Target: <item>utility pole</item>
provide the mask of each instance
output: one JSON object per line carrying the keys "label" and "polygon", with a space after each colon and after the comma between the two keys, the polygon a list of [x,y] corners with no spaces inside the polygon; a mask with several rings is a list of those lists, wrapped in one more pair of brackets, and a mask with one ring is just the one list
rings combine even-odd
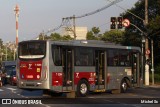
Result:
{"label": "utility pole", "polygon": [[14,8],[16,20],[16,48],[18,45],[18,23],[19,11],[20,10],[18,5],[17,4],[15,8]]}
{"label": "utility pole", "polygon": [[151,68],[152,74],[152,85],[154,85],[154,55],[153,51],[154,53],[153,44],[153,39],[151,39],[151,46],[152,52],[151,50],[152,54],[151,52],[152,58],[152,70]]}
{"label": "utility pole", "polygon": [[[18,47],[18,24],[19,10],[20,10],[18,5],[17,4],[15,8],[14,8],[16,20],[16,45],[14,51],[14,61],[16,57],[15,54],[16,56],[16,51]],[[16,49],[16,50],[15,51],[15,49]]]}
{"label": "utility pole", "polygon": [[[68,17],[61,19],[64,21],[65,19],[65,22],[70,22],[68,21],[72,19],[73,21],[73,27],[70,27],[68,31],[72,31],[73,32],[74,40],[76,40],[76,24],[75,20],[76,18],[74,14],[72,17]],[[67,23],[66,24],[67,26]]]}
{"label": "utility pole", "polygon": [[[145,67],[145,85],[149,85],[149,66],[146,62]],[[148,24],[148,0],[145,0],[145,26],[149,25]],[[146,36],[145,43],[145,50],[147,51],[149,49],[148,44],[149,46],[148,39]],[[146,56],[146,60],[149,59],[149,55],[147,53]],[[148,37],[148,34],[147,35]]]}
{"label": "utility pole", "polygon": [[73,30],[74,36],[74,40],[76,40],[76,30],[75,19],[75,15],[73,15]]}

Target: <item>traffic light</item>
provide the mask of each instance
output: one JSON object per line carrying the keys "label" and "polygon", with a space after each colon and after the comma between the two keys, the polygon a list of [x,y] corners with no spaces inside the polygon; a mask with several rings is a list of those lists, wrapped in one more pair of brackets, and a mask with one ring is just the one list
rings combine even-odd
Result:
{"label": "traffic light", "polygon": [[116,21],[117,23],[116,17],[111,17],[111,22],[110,29],[116,29]]}
{"label": "traffic light", "polygon": [[122,17],[118,17],[117,21],[118,19],[118,29],[122,29],[123,27],[123,23],[122,25],[123,18]]}

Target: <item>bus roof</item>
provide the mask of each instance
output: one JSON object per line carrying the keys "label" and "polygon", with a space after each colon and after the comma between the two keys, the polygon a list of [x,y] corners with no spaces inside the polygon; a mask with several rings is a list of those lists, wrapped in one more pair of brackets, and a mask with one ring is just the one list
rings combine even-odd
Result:
{"label": "bus roof", "polygon": [[90,47],[104,48],[108,48],[121,49],[125,49],[132,50],[130,49],[136,50],[140,52],[141,52],[141,51],[140,47],[132,46],[122,46],[121,44],[117,44],[103,41],[93,40],[74,40],[70,41],[48,41],[51,43],[59,45],[71,46],[75,46]]}
{"label": "bus roof", "polygon": [[16,61],[2,61],[2,66],[11,66],[16,65]]}
{"label": "bus roof", "polygon": [[122,46],[122,45],[109,42],[102,41],[98,40],[72,40],[66,41],[68,40],[64,41],[65,40],[61,41],[46,40],[31,40],[27,41],[23,41],[19,43],[26,42],[35,42],[42,41],[40,42],[45,41],[46,41],[50,43],[51,44],[63,45],[68,46],[75,46],[90,47],[105,48],[110,48],[121,49],[125,49],[132,50],[130,49],[136,50],[140,52],[141,52],[141,51],[140,47],[132,46]]}

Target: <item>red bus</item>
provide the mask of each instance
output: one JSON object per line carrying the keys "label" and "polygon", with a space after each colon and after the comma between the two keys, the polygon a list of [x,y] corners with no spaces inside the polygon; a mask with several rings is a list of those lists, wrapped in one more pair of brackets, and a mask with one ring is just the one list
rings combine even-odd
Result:
{"label": "red bus", "polygon": [[82,40],[76,41],[52,41],[48,40],[44,41],[40,40],[31,40],[29,41],[23,41],[19,43],[18,48],[17,71],[17,84],[19,88],[26,89],[38,89],[49,90],[55,92],[61,93],[66,92],[75,91],[77,96],[86,96],[89,91],[98,92],[104,92],[110,89],[113,93],[118,92],[126,92],[129,87],[136,86],[140,86],[140,79],[141,69],[140,71],[141,51],[139,47],[122,46],[110,43],[106,43],[102,41],[86,41]]}

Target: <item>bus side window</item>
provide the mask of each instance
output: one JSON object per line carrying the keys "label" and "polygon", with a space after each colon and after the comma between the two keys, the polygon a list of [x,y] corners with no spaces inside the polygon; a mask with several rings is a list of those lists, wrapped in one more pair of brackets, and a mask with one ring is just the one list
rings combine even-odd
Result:
{"label": "bus side window", "polygon": [[76,48],[75,55],[76,53],[75,61],[75,65],[78,66],[93,66],[93,50],[89,48]]}
{"label": "bus side window", "polygon": [[120,66],[130,66],[130,55],[128,50],[120,50],[119,53]]}
{"label": "bus side window", "polygon": [[107,58],[109,67],[110,66],[118,66],[119,64],[119,58],[118,51],[116,50],[111,49],[109,50],[108,51],[108,57]]}
{"label": "bus side window", "polygon": [[76,65],[81,65],[80,59],[78,57],[76,60]]}
{"label": "bus side window", "polygon": [[52,46],[52,55],[53,61],[56,66],[61,66],[62,64],[62,55],[61,51],[62,51],[61,47],[57,46]]}

